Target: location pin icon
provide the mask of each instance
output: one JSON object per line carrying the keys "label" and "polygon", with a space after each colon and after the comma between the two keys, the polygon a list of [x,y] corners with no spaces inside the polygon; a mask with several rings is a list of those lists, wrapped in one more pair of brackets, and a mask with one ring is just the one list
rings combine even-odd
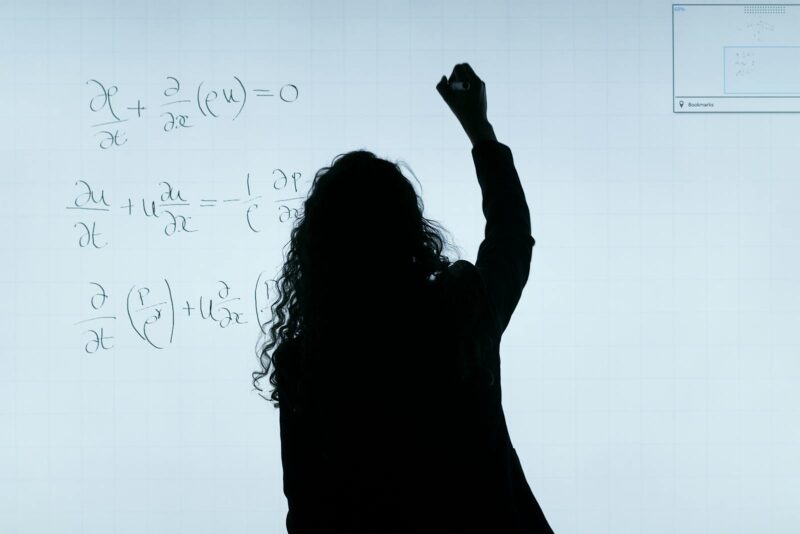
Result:
{"label": "location pin icon", "polygon": [[682,108],[684,104],[684,101],[682,100],[679,101],[679,106]]}

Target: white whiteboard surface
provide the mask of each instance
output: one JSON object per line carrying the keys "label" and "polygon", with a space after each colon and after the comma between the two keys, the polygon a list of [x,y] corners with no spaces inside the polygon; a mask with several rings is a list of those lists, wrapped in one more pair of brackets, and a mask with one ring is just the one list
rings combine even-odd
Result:
{"label": "white whiteboard surface", "polygon": [[[800,139],[797,114],[673,114],[670,1],[394,1],[68,2],[27,0],[0,4],[0,134],[3,253],[0,274],[5,313],[0,328],[0,532],[31,533],[282,532],[285,519],[277,412],[250,387],[259,330],[255,314],[266,295],[262,282],[277,274],[296,212],[315,172],[340,153],[364,147],[387,159],[406,161],[420,181],[426,214],[451,230],[463,258],[474,262],[484,223],[468,139],[434,87],[458,62],[469,62],[487,84],[488,114],[499,140],[511,147],[531,210],[535,246],[530,279],[501,344],[505,411],[510,433],[532,489],[555,532],[797,532],[800,527],[800,392],[800,252]],[[201,301],[218,313],[203,319]],[[239,315],[220,315],[221,302]],[[162,314],[143,331],[155,308]]]}

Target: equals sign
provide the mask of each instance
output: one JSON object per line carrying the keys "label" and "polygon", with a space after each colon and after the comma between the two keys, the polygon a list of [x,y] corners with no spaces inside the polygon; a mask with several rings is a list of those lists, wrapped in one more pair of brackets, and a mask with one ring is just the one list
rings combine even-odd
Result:
{"label": "equals sign", "polygon": [[200,202],[201,202],[200,207],[214,207],[216,204],[217,200],[211,199],[201,199]]}
{"label": "equals sign", "polygon": [[275,96],[271,94],[267,94],[272,90],[264,89],[253,89],[253,90],[256,94],[256,96]]}

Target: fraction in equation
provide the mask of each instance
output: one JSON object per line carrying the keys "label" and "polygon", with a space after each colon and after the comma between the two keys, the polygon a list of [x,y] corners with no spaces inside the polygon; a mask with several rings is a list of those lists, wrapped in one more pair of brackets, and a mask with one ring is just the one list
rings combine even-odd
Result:
{"label": "fraction in equation", "polygon": [[[212,120],[230,116],[231,120],[236,120],[244,109],[248,101],[248,92],[258,99],[266,97],[277,97],[280,102],[287,103],[297,102],[300,93],[296,85],[288,82],[276,89],[268,88],[256,88],[248,89],[243,81],[237,76],[233,76],[233,81],[225,86],[211,84],[203,80],[189,90],[182,87],[178,78],[174,76],[166,76],[166,85],[159,98],[163,100],[155,109],[162,121],[161,130],[166,133],[179,131],[197,125],[196,120]],[[85,82],[92,92],[87,105],[94,118],[91,125],[100,148],[106,150],[124,146],[128,140],[125,122],[138,121],[153,111],[138,98],[133,103],[133,98],[120,102],[119,87],[93,78]]]}
{"label": "fraction in equation", "polygon": [[[265,325],[270,321],[265,317],[270,308],[269,299],[274,293],[275,279],[267,278],[263,271],[256,279],[251,302],[249,306],[226,279],[219,280],[206,292],[179,297],[173,288],[174,284],[165,278],[153,283],[137,283],[129,287],[125,297],[124,314],[134,338],[154,349],[163,350],[174,343],[181,324],[202,323],[223,330],[246,328],[250,323],[248,319],[252,309],[260,331],[266,333]],[[85,338],[83,352],[87,354],[109,351],[114,348],[117,314],[112,311],[110,292],[100,282],[92,281],[87,301],[90,315],[72,324],[82,329],[81,333]]]}
{"label": "fraction in equation", "polygon": [[[161,181],[157,184],[160,190],[156,197],[134,199],[129,196],[124,204],[112,206],[104,189],[95,187],[87,180],[79,179],[74,184],[78,191],[66,209],[84,213],[83,217],[72,225],[78,234],[77,243],[80,248],[91,249],[104,249],[109,243],[98,223],[98,218],[113,216],[113,209],[128,217],[140,216],[147,220],[160,221],[162,234],[169,237],[179,234],[190,234],[199,231],[199,226],[192,220],[230,206],[241,208],[243,227],[254,233],[260,233],[264,227],[266,213],[262,205],[264,194],[254,194],[252,174],[248,172],[244,179],[244,196],[234,196],[223,198],[211,198],[205,195],[194,201],[182,190],[169,181]],[[301,217],[303,213],[302,203],[306,198],[300,191],[303,173],[297,172],[288,173],[277,167],[272,173],[271,193],[281,198],[264,199],[274,204],[276,210],[273,214],[279,224],[288,223]]]}

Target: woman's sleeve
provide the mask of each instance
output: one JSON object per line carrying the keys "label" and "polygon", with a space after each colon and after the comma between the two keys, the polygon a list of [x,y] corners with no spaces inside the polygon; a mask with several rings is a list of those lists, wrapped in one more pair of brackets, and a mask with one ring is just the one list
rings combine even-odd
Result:
{"label": "woman's sleeve", "polygon": [[518,303],[529,276],[532,251],[535,241],[531,234],[531,219],[523,188],[514,164],[510,148],[495,140],[486,140],[474,144],[472,151],[477,176],[482,192],[482,207],[486,222],[484,239],[479,248],[475,265],[480,275],[481,289],[486,292],[494,321],[492,330],[498,341],[505,330]]}

